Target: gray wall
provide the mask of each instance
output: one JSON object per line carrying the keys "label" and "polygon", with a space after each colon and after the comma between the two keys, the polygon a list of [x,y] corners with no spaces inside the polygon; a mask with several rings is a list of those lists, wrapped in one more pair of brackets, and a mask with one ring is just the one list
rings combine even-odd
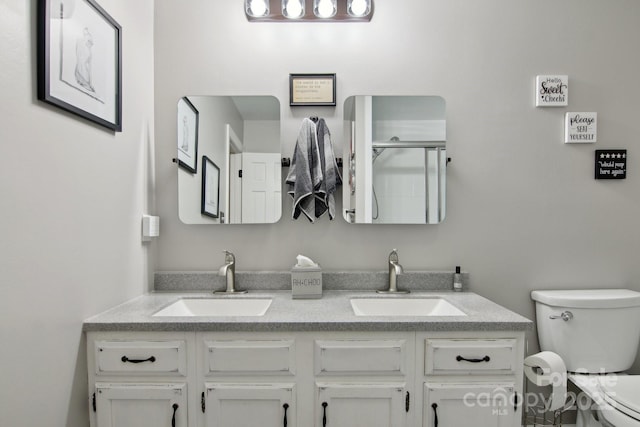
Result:
{"label": "gray wall", "polygon": [[[605,1],[597,0],[485,0],[377,0],[374,19],[368,24],[263,24],[247,22],[239,1],[161,0],[156,1],[156,121],[158,176],[158,206],[163,221],[157,262],[160,270],[214,270],[223,262],[222,249],[235,251],[239,270],[287,270],[299,252],[312,257],[328,270],[383,270],[389,249],[397,246],[403,266],[408,270],[451,269],[458,264],[471,273],[471,289],[533,319],[535,311],[528,295],[531,289],[622,286],[640,290],[640,227],[636,224],[640,218],[640,177],[637,127],[640,56],[636,41],[640,40],[640,3],[634,0]],[[177,217],[175,155],[175,104],[183,94],[247,94],[276,95],[282,104],[283,145],[292,147],[302,118],[313,113],[327,118],[339,152],[342,145],[342,103],[347,96],[359,94],[409,94],[442,95],[447,101],[448,153],[454,159],[448,172],[448,216],[443,224],[434,226],[352,226],[339,219],[331,223],[326,218],[315,224],[289,220],[291,202],[285,201],[283,218],[277,225],[214,227],[182,225]],[[337,72],[337,108],[289,108],[288,103],[288,74],[308,72]],[[533,89],[536,74],[568,74],[570,78],[570,107],[535,109]],[[595,145],[563,145],[563,118],[565,111],[598,111],[599,143]],[[593,161],[595,148],[628,148],[630,170],[625,181],[610,182],[593,180]],[[537,340],[532,336],[530,352],[537,348]]]}
{"label": "gray wall", "polygon": [[0,156],[3,164],[0,168],[0,356],[0,426],[53,426],[86,427],[88,423],[88,400],[85,341],[82,332],[82,320],[144,292],[154,267],[153,246],[141,244],[141,214],[154,210],[152,157],[154,133],[153,74],[153,0],[98,0],[101,5],[123,26],[123,132],[114,134],[38,101],[36,97],[36,0],[0,0],[0,95]]}

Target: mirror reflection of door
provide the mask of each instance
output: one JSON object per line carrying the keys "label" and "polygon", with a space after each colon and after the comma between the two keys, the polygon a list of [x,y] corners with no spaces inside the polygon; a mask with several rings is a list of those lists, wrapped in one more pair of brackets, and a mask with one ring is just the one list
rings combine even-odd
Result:
{"label": "mirror reflection of door", "polygon": [[227,124],[227,129],[229,153],[229,161],[228,216],[230,224],[239,224],[272,223],[277,222],[281,215],[281,162],[279,153],[257,153],[243,152],[243,144],[231,127]]}
{"label": "mirror reflection of door", "polygon": [[229,176],[228,175],[227,201],[228,211],[227,216],[229,224],[238,224],[242,223],[242,180],[241,176],[242,166],[242,157],[243,145],[240,139],[229,124],[226,124],[226,131],[227,139],[226,144],[228,152]]}
{"label": "mirror reflection of door", "polygon": [[274,223],[281,217],[281,165],[280,154],[272,153],[242,153],[242,223]]}

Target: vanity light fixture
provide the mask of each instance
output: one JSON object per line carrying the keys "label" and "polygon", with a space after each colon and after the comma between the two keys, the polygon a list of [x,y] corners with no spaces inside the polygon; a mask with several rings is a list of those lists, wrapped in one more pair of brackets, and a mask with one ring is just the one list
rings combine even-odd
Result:
{"label": "vanity light fixture", "polygon": [[361,17],[369,15],[371,11],[372,4],[372,0],[348,0],[347,5],[347,13],[352,17]]}
{"label": "vanity light fixture", "polygon": [[269,15],[270,11],[269,4],[269,0],[245,0],[245,11],[248,16],[255,18],[261,18]]}
{"label": "vanity light fixture", "polygon": [[282,0],[282,14],[285,18],[292,19],[299,19],[305,15],[305,7],[304,0]]}
{"label": "vanity light fixture", "polygon": [[370,22],[374,11],[373,0],[244,0],[247,19],[252,22]]}
{"label": "vanity light fixture", "polygon": [[337,0],[314,0],[314,15],[319,18],[324,19],[332,18],[336,15],[337,11]]}

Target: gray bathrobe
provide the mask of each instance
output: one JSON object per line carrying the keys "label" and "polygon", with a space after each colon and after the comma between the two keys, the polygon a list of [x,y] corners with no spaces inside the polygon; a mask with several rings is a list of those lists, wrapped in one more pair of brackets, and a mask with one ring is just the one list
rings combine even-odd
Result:
{"label": "gray bathrobe", "polygon": [[292,218],[297,219],[302,212],[311,222],[315,221],[316,215],[315,198],[314,193],[319,188],[323,178],[315,123],[306,117],[301,126],[295,148],[289,172],[286,178],[286,182],[289,186],[288,194],[293,198],[293,205]]}

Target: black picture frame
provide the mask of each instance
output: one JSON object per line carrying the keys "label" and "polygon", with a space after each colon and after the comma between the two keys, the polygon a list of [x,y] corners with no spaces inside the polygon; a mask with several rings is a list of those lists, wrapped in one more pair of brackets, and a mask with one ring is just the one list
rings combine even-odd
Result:
{"label": "black picture frame", "polygon": [[336,73],[329,73],[327,74],[290,74],[289,78],[290,94],[290,106],[336,106]]}
{"label": "black picture frame", "polygon": [[177,137],[178,165],[184,169],[194,174],[197,173],[198,145],[199,133],[199,112],[186,96],[178,100],[177,111]]}
{"label": "black picture frame", "polygon": [[214,218],[219,218],[220,175],[220,170],[214,162],[206,156],[202,155],[202,186],[201,209],[201,214]]}
{"label": "black picture frame", "polygon": [[118,133],[122,131],[122,28],[95,0],[38,0],[37,51],[38,75],[38,99]]}

